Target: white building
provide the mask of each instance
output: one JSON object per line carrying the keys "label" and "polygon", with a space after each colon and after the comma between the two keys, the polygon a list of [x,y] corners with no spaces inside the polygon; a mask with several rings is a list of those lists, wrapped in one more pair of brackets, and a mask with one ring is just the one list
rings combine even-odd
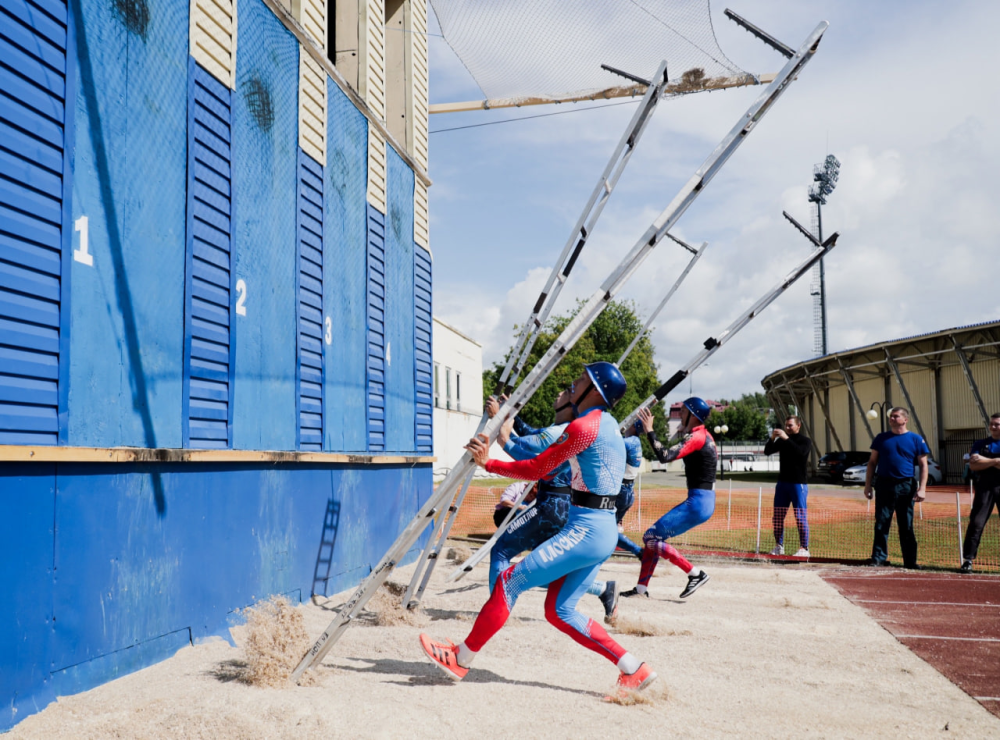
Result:
{"label": "white building", "polygon": [[433,346],[434,410],[434,436],[435,476],[446,473],[459,459],[463,453],[463,447],[475,433],[483,413],[482,362],[482,345],[434,316]]}

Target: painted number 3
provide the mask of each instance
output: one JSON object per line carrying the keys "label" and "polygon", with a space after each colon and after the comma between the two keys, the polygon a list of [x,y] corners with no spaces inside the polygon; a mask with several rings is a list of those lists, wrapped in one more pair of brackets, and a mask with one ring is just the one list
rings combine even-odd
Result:
{"label": "painted number 3", "polygon": [[247,287],[245,281],[242,279],[238,279],[236,283],[237,300],[236,303],[236,315],[246,316],[247,313],[245,304],[247,295]]}
{"label": "painted number 3", "polygon": [[332,321],[330,317],[325,317],[325,322],[324,340],[327,345],[332,344]]}

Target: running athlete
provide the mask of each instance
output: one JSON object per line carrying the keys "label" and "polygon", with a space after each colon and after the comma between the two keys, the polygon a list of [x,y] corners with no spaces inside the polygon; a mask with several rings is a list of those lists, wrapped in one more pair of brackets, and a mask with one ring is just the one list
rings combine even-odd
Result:
{"label": "running athlete", "polygon": [[616,519],[618,527],[618,547],[642,559],[643,548],[638,545],[625,536],[622,522],[625,515],[634,503],[634,483],[642,464],[642,448],[640,439],[635,435],[635,431],[630,429],[628,435],[624,439],[626,447],[626,471],[616,501]]}
{"label": "running athlete", "polygon": [[[490,552],[489,586],[491,593],[499,575],[509,567],[511,559],[522,552],[533,549],[558,533],[566,523],[570,508],[572,469],[568,461],[557,466],[539,482],[539,491],[535,506],[517,515],[509,524]],[[555,425],[542,429],[533,429],[516,416],[513,422],[513,433],[509,433],[506,423],[501,430],[497,440],[514,460],[528,460],[538,456],[561,436],[573,416],[573,407],[568,391],[564,391],[554,400]],[[616,581],[595,581],[588,590],[589,594],[598,596],[605,610],[605,621],[611,623],[616,619],[619,590]],[[499,410],[499,402],[492,398],[487,401],[487,414],[491,419]]]}
{"label": "running athlete", "polygon": [[536,480],[567,460],[572,465],[572,503],[566,526],[555,536],[535,548],[527,557],[502,573],[466,640],[460,644],[433,641],[422,633],[420,643],[430,660],[456,682],[466,676],[474,657],[503,626],[521,593],[533,587],[549,585],[544,609],[547,620],[576,641],[615,663],[619,670],[618,685],[621,690],[646,688],[657,675],[609,636],[602,626],[580,613],[575,606],[615,547],[617,536],[613,512],[617,491],[625,469],[625,449],[618,425],[608,410],[623,396],[627,383],[617,367],[608,362],[591,363],[569,390],[577,415],[556,442],[534,459],[507,463],[489,458],[489,442],[484,435],[470,441],[468,448],[477,463],[488,471],[520,479]]}
{"label": "running athlete", "polygon": [[714,484],[717,455],[714,441],[704,425],[710,411],[708,404],[700,398],[692,397],[683,402],[681,413],[681,431],[684,435],[679,443],[665,451],[653,432],[653,415],[647,408],[641,409],[638,414],[658,460],[663,464],[683,457],[688,491],[687,499],[662,516],[645,534],[639,580],[636,587],[620,595],[627,597],[640,595],[648,597],[648,585],[660,557],[665,557],[688,575],[688,582],[680,597],[687,598],[709,579],[709,575],[689,562],[665,540],[679,535],[708,520],[714,512],[715,502]]}

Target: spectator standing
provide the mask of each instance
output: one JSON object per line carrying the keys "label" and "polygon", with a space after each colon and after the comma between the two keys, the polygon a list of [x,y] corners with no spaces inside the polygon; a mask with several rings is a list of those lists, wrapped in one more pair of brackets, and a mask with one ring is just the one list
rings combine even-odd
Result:
{"label": "spectator standing", "polygon": [[973,443],[968,464],[973,474],[975,495],[963,547],[963,562],[960,569],[961,573],[971,573],[982,533],[995,507],[1000,511],[1000,413],[990,416],[989,428],[990,436]]}
{"label": "spectator standing", "polygon": [[896,516],[904,567],[911,569],[920,569],[917,560],[917,543],[913,530],[914,502],[924,501],[928,470],[929,447],[921,436],[907,430],[909,414],[906,408],[894,407],[889,412],[890,431],[881,433],[873,440],[866,473],[865,496],[870,500],[874,496],[876,505],[874,534],[871,558],[867,565],[878,566],[887,564],[888,536],[894,512]]}
{"label": "spectator standing", "polygon": [[772,521],[775,545],[771,555],[784,555],[784,523],[789,506],[793,508],[798,530],[800,548],[794,556],[809,558],[809,533],[807,509],[808,484],[807,471],[808,460],[812,447],[811,439],[800,433],[802,420],[797,416],[789,416],[784,423],[784,429],[775,429],[764,448],[764,454],[769,456],[775,453],[779,454],[779,473],[774,494]]}

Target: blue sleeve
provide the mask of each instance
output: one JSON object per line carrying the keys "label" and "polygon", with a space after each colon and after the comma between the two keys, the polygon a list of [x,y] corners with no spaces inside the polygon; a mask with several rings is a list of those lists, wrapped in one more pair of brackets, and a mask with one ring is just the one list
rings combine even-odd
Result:
{"label": "blue sleeve", "polygon": [[520,461],[531,459],[537,456],[551,445],[554,439],[551,435],[545,433],[548,430],[542,430],[541,433],[520,436],[515,439],[513,437],[504,447],[504,451],[514,459]]}
{"label": "blue sleeve", "polygon": [[513,429],[516,434],[520,437],[539,434],[544,430],[531,427],[521,420],[520,417],[515,417]]}
{"label": "blue sleeve", "polygon": [[982,454],[982,449],[986,446],[987,440],[985,439],[981,439],[974,442],[970,450],[970,454]]}
{"label": "blue sleeve", "polygon": [[918,436],[919,440],[918,451],[918,455],[930,455],[930,450],[924,438]]}
{"label": "blue sleeve", "polygon": [[642,464],[642,448],[640,438],[633,436],[625,437],[626,455],[626,464],[633,467],[637,467]]}
{"label": "blue sleeve", "polygon": [[875,437],[871,444],[870,449],[877,451],[881,451],[884,439],[884,433],[881,433]]}

